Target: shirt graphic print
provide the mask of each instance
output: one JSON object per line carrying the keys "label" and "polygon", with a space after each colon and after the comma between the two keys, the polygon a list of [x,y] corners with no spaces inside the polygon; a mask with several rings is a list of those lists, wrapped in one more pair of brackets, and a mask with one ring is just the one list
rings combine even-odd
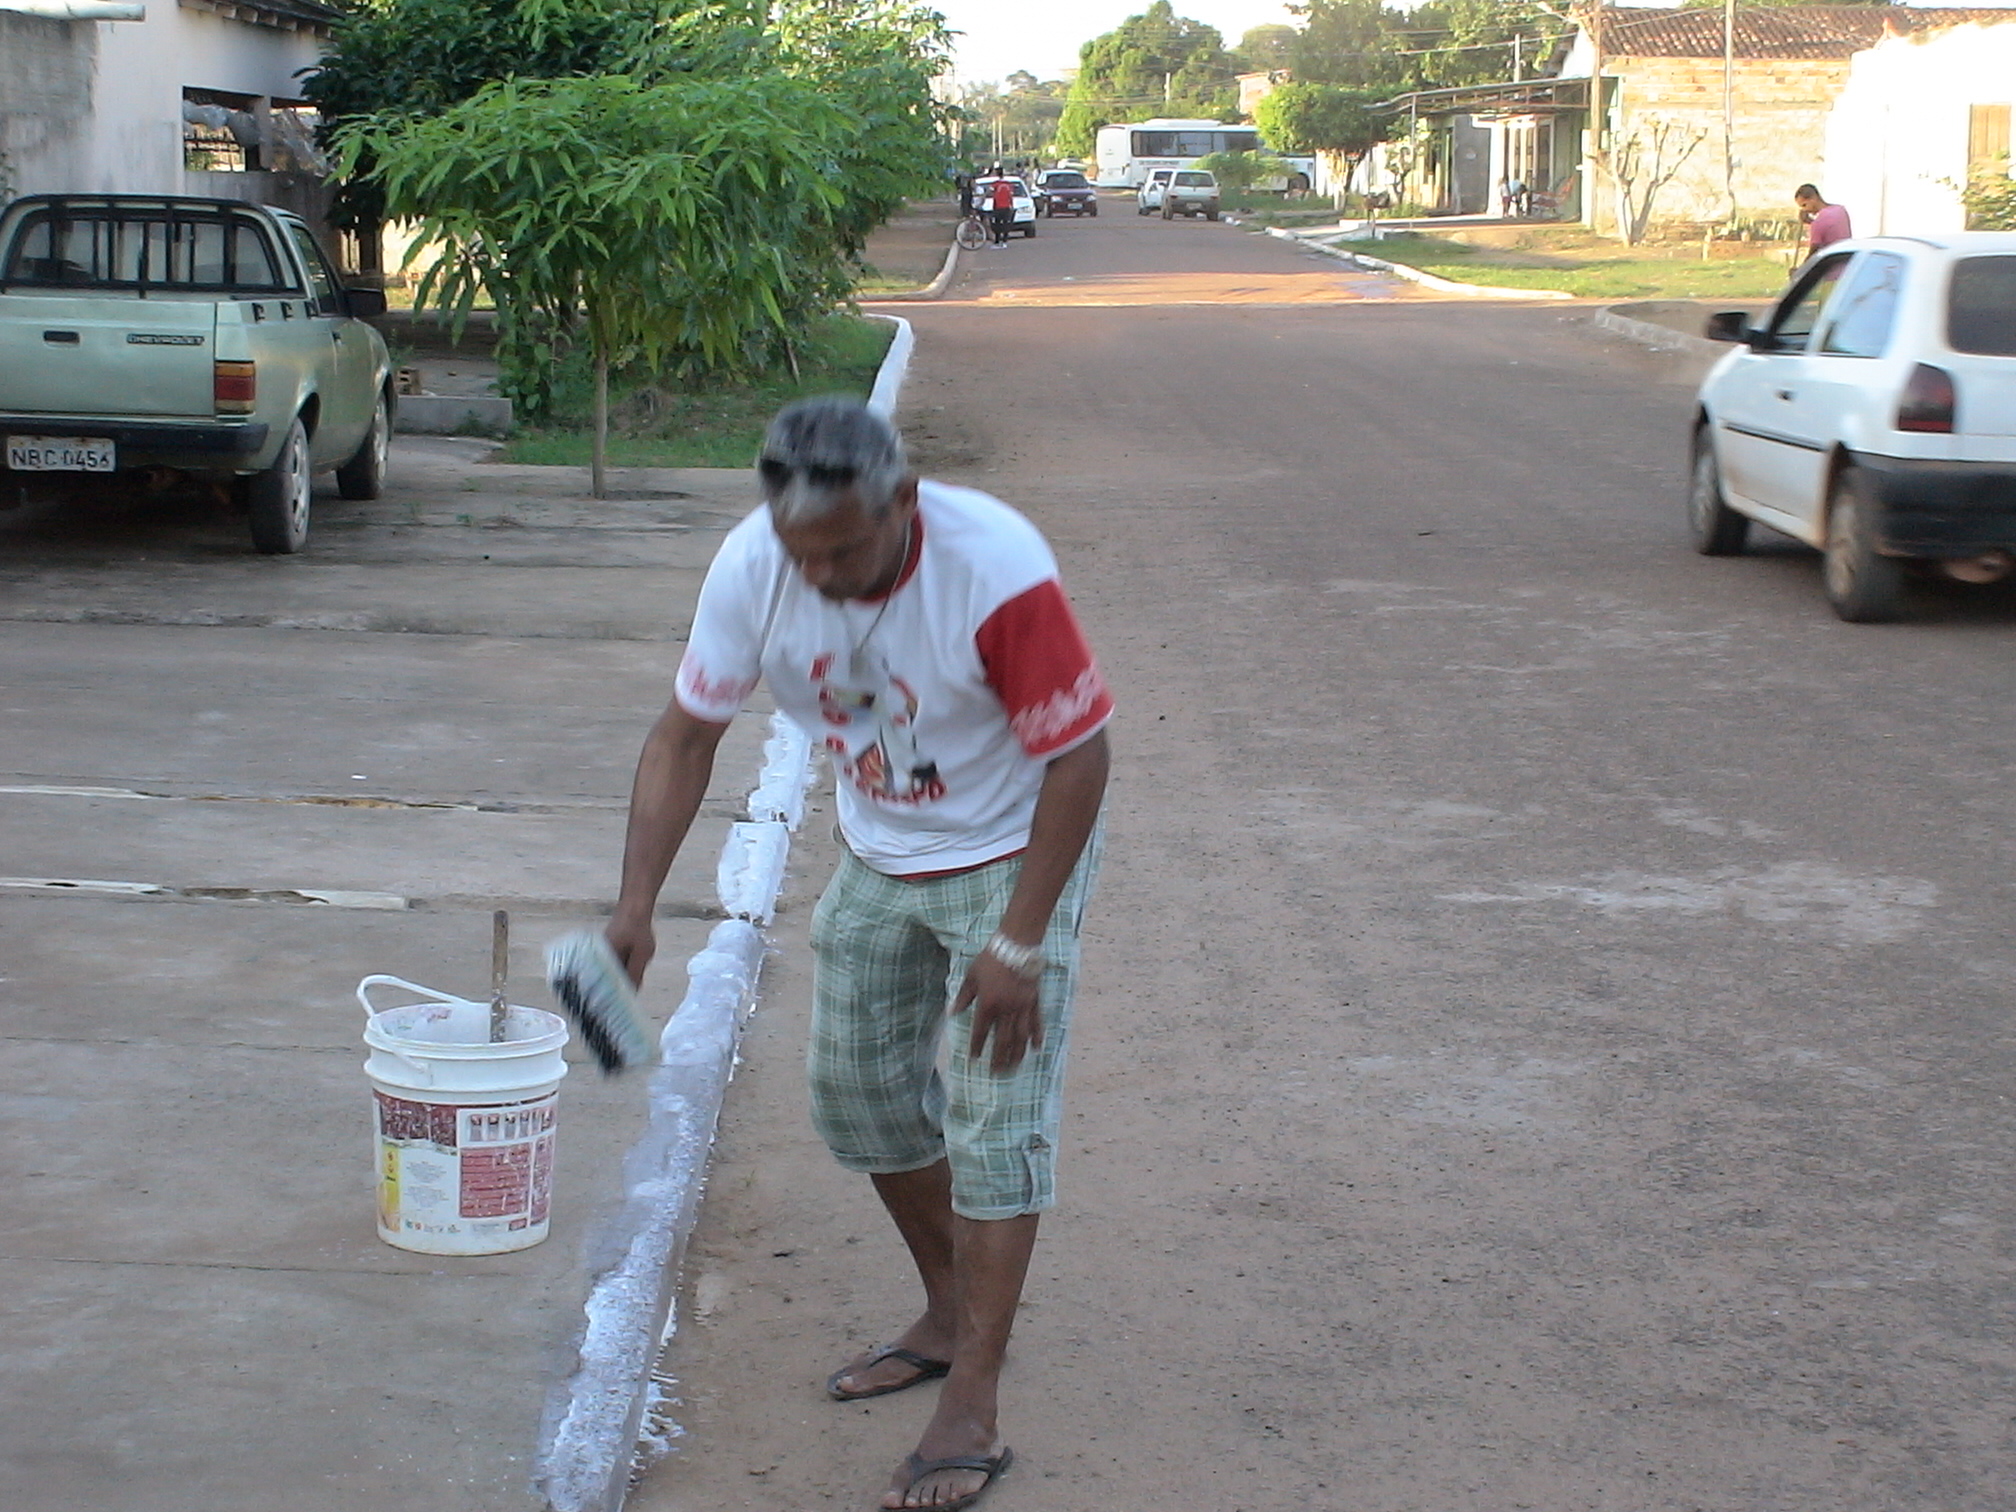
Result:
{"label": "shirt graphic print", "polygon": [[808,731],[834,760],[841,831],[856,856],[890,875],[914,875],[980,864],[1023,849],[1047,761],[1096,734],[1111,715],[1112,701],[1057,576],[1054,557],[1034,526],[1007,505],[974,490],[921,482],[909,570],[884,600],[830,602],[805,583],[784,553],[764,508],[731,531],[707,576],[677,683],[677,700],[694,717],[726,723],[761,680],[783,712]]}

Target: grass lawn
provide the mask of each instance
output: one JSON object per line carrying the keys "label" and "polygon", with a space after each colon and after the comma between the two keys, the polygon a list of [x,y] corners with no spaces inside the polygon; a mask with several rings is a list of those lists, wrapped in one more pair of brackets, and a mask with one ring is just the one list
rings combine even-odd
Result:
{"label": "grass lawn", "polygon": [[1366,253],[1456,281],[1505,287],[1558,290],[1582,297],[1628,300],[1725,299],[1740,302],[1771,298],[1783,290],[1790,272],[1783,258],[1749,244],[1710,244],[1710,259],[1702,260],[1700,242],[1630,248],[1593,237],[1578,227],[1519,228],[1507,238],[1511,245],[1492,245],[1410,233],[1362,244]]}
{"label": "grass lawn", "polygon": [[[768,421],[777,409],[794,398],[832,392],[867,397],[895,330],[889,322],[838,313],[827,318],[799,354],[800,374],[795,380],[788,371],[748,381],[712,380],[699,390],[679,391],[647,385],[630,387],[612,398],[608,462],[617,467],[749,467]],[[495,460],[532,465],[589,465],[592,445],[592,424],[525,430],[508,442]]]}

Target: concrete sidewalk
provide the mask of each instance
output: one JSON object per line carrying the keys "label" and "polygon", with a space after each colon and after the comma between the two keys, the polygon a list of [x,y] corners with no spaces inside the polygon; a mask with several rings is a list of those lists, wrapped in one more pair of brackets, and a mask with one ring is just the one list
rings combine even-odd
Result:
{"label": "concrete sidewalk", "polygon": [[[500,1512],[540,1506],[530,1465],[551,1383],[571,1370],[591,1276],[608,1261],[622,1162],[647,1125],[643,1078],[602,1079],[574,1048],[560,1097],[552,1237],[519,1254],[451,1259],[390,1249],[374,1233],[373,1144],[355,982],[382,971],[474,998],[487,995],[490,909],[512,909],[514,1001],[549,1007],[538,952],[552,933],[604,911],[614,894],[630,771],[647,724],[668,694],[701,572],[723,533],[752,503],[746,474],[690,471],[621,474],[618,502],[591,503],[575,470],[491,467],[480,443],[400,440],[386,499],[364,506],[318,492],[312,548],[296,559],[249,556],[229,515],[74,510],[0,517],[0,1138],[13,1206],[0,1247],[0,1506],[11,1512]],[[659,962],[645,1006],[662,1023],[685,985],[682,967],[719,920],[714,864],[760,765],[767,723],[758,710],[731,730],[701,822],[663,896]]]}

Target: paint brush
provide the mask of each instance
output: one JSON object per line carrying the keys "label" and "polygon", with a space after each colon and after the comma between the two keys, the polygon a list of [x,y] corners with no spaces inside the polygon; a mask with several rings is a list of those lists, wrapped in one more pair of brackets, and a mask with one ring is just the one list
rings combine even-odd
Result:
{"label": "paint brush", "polygon": [[635,986],[602,931],[585,928],[569,932],[549,944],[546,951],[547,980],[556,998],[580,1027],[582,1038],[606,1075],[647,1062],[652,1045],[637,1017]]}

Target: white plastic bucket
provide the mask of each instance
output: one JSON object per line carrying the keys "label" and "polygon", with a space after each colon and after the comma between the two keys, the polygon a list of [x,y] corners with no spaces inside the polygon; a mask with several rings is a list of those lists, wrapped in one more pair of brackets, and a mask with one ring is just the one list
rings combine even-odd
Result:
{"label": "white plastic bucket", "polygon": [[[497,1254],[523,1249],[542,1241],[548,1234],[559,1083],[568,1070],[562,1055],[569,1034],[565,1019],[545,1010],[509,1005],[503,1041],[490,1042],[490,1005],[451,996],[384,974],[361,980],[356,993],[367,1014],[365,1068],[374,1092],[378,1234],[387,1243],[406,1250],[445,1255]],[[396,987],[421,1000],[378,1009],[367,995],[374,986]]]}

